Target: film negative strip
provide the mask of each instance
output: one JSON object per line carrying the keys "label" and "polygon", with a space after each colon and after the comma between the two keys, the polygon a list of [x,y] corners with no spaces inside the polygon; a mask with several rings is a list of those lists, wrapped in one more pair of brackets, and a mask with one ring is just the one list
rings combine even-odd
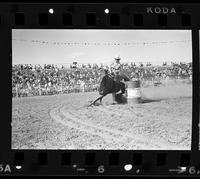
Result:
{"label": "film negative strip", "polygon": [[200,177],[199,101],[200,97],[199,76],[199,62],[200,4],[148,4],[118,3],[114,4],[64,3],[54,3],[50,4],[38,3],[27,4],[23,3],[0,3],[0,34],[1,62],[1,82],[2,97],[0,128],[0,175],[96,175],[100,176],[111,175],[140,176],[187,176]]}

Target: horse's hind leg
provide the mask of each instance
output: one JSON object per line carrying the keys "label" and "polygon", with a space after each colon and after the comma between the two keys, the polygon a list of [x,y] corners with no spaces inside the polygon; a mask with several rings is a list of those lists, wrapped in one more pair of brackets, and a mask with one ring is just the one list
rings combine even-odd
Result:
{"label": "horse's hind leg", "polygon": [[116,104],[117,103],[116,98],[116,93],[112,93],[112,95],[113,103],[111,104]]}
{"label": "horse's hind leg", "polygon": [[114,103],[115,101],[115,94],[117,93],[112,93],[112,98]]}
{"label": "horse's hind leg", "polygon": [[125,92],[125,85],[122,81],[120,84],[121,92],[121,94],[124,94]]}

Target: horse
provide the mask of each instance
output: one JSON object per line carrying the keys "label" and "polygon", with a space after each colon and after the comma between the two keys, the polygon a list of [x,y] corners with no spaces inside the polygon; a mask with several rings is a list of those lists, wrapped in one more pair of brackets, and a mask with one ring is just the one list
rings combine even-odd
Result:
{"label": "horse", "polygon": [[[93,105],[98,101],[102,102],[103,97],[104,97],[109,94],[113,94],[113,98],[119,103],[123,103],[122,95],[125,93],[125,84],[122,82],[114,80],[114,79],[116,76],[115,77],[107,73],[106,72],[102,79],[100,83],[99,93],[101,96],[99,97],[90,104],[89,106],[91,106]],[[125,80],[128,81],[128,79]],[[121,92],[121,93],[118,92],[122,91]],[[122,77],[123,79],[123,76]]]}

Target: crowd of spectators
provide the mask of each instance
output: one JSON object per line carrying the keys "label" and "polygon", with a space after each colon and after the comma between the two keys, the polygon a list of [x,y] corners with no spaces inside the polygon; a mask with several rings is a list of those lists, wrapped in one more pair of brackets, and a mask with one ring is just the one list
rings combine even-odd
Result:
{"label": "crowd of spectators", "polygon": [[[96,91],[98,90],[101,78],[100,69],[105,68],[110,70],[110,66],[106,65],[88,64],[86,65],[74,63],[68,68],[63,66],[59,67],[56,65],[49,64],[45,65],[31,65],[33,64],[13,65],[12,68],[12,96],[15,97],[31,96],[42,95],[48,95],[64,93]],[[164,62],[163,65],[155,66],[150,63],[137,65],[134,63],[126,63],[122,64],[122,70],[130,79],[135,78],[139,79],[142,82],[146,81],[150,81],[157,82],[161,80],[174,79],[187,79],[192,80],[192,63],[174,63],[168,64]]]}

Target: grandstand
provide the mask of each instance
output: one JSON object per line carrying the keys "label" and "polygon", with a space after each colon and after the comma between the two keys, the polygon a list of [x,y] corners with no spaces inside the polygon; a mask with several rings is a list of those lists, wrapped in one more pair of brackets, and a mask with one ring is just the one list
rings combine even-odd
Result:
{"label": "grandstand", "polygon": [[[102,68],[109,68],[108,64],[82,64],[74,63],[70,65],[60,64],[43,64],[45,65],[37,64],[14,64],[12,67],[12,97],[21,97],[43,95],[48,95],[68,93],[89,92],[94,91],[98,91],[99,85],[101,79],[100,70]],[[171,62],[171,65],[164,62],[160,65],[155,65],[149,62],[145,63],[122,63],[122,70],[130,79],[135,78],[139,78],[143,86],[144,86],[150,83],[152,84],[159,83],[169,83],[170,80],[186,81],[190,83],[192,82],[192,63],[187,63],[181,62],[177,63]]]}

